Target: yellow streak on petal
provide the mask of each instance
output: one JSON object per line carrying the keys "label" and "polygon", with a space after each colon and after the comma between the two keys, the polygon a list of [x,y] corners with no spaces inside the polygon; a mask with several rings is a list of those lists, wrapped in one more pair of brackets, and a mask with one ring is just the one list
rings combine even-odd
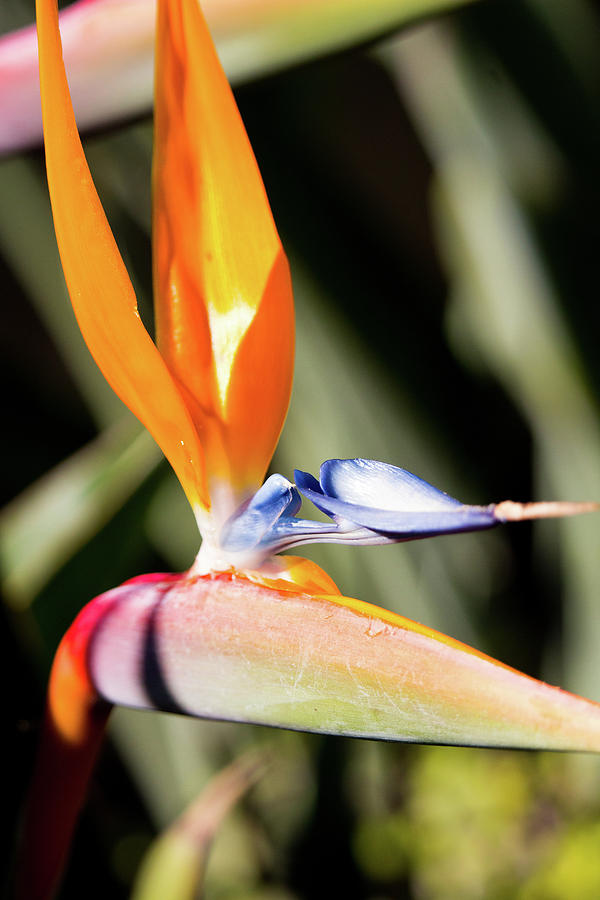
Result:
{"label": "yellow streak on petal", "polygon": [[262,479],[281,430],[290,395],[293,359],[293,306],[289,273],[254,155],[230,89],[196,0],[159,0],[156,75],[154,185],[154,270],[158,345],[178,383],[185,388],[185,397],[205,447],[211,478],[231,480],[240,490],[256,488]]}
{"label": "yellow streak on petal", "polygon": [[224,418],[227,419],[227,395],[236,356],[240,345],[254,317],[256,310],[240,295],[229,309],[220,309],[216,306],[209,306],[208,311],[219,401],[224,412]]}

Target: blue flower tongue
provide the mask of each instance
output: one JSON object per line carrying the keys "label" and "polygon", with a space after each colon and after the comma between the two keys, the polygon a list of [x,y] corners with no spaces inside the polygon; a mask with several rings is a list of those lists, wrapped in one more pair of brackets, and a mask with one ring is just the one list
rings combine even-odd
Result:
{"label": "blue flower tongue", "polygon": [[[362,459],[332,459],[321,466],[319,483],[311,474],[295,470],[296,486],[280,475],[272,475],[248,502],[242,505],[223,526],[220,538],[221,548],[235,553],[260,550],[268,554],[305,543],[330,542],[360,545],[387,543],[488,528],[502,522],[551,516],[570,515],[598,508],[598,504],[543,503],[523,504],[507,501],[486,507],[465,505],[407,471],[378,461]],[[335,521],[333,525],[296,518],[301,502],[299,491],[318,508]]]}
{"label": "blue flower tongue", "polygon": [[393,538],[400,539],[488,528],[498,523],[492,507],[466,506],[406,470],[372,460],[355,459],[351,460],[329,460],[322,465],[320,472],[321,483],[306,473],[295,471],[296,483],[301,493],[327,514],[337,519],[343,519]]}
{"label": "blue flower tongue", "polygon": [[235,513],[224,525],[221,534],[221,544],[226,550],[239,551],[255,547],[280,518],[293,516],[300,508],[301,500],[295,486],[281,475],[275,474],[270,476],[247,504]]}

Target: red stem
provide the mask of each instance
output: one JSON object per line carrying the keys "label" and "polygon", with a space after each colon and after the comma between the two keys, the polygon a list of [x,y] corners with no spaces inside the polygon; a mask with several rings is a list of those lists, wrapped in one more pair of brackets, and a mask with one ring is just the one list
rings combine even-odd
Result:
{"label": "red stem", "polygon": [[106,605],[96,599],[83,610],[65,635],[56,652],[50,677],[43,728],[25,815],[16,876],[16,897],[20,900],[49,900],[55,893],[67,856],[74,828],[84,801],[87,787],[102,740],[111,705],[100,698],[91,683],[87,671],[87,651],[90,638],[99,620],[106,610]]}

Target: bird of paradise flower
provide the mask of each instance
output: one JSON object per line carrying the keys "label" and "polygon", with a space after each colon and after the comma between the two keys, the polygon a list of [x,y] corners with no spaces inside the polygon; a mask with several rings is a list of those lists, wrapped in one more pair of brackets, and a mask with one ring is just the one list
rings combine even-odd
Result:
{"label": "bird of paradise flower", "polygon": [[[159,0],[157,36],[153,218],[156,345],[141,322],[133,289],[93,185],[78,135],[62,60],[56,0],[37,0],[41,88],[48,178],[57,238],[70,297],[85,341],[111,386],[155,437],[177,475],[196,516],[203,543],[189,572],[140,576],[93,600],[80,613],[58,648],[51,674],[44,730],[25,827],[23,859],[36,855],[36,865],[21,866],[20,896],[49,897],[56,884],[112,704],[354,736],[488,746],[600,750],[600,706],[530,678],[444,635],[361,601],[343,597],[327,574],[309,560],[278,553],[315,540],[370,545],[491,527],[503,521],[589,511],[597,504],[499,504],[482,507],[463,504],[402,469],[368,459],[328,460],[318,478],[296,471],[295,484],[276,474],[262,483],[287,412],[293,371],[293,308],[290,276],[252,150],[196,0]],[[302,494],[329,516],[329,525],[298,517]]]}

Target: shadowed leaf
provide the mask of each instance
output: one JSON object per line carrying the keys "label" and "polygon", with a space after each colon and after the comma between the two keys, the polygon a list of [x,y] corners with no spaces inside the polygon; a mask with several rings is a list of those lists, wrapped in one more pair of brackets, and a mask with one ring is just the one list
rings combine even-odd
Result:
{"label": "shadowed leaf", "polygon": [[113,515],[160,461],[162,455],[146,431],[132,435],[130,428],[105,433],[63,462],[32,485],[3,510],[0,516],[0,560],[2,567],[2,588],[8,602],[15,608],[25,608],[57,570]]}
{"label": "shadowed leaf", "polygon": [[266,767],[266,756],[264,752],[250,751],[215,776],[172,826],[155,841],[144,858],[132,894],[132,900],[162,900],[167,896],[172,900],[192,900],[197,897],[203,881],[211,844],[223,820],[243,794],[263,775]]}

